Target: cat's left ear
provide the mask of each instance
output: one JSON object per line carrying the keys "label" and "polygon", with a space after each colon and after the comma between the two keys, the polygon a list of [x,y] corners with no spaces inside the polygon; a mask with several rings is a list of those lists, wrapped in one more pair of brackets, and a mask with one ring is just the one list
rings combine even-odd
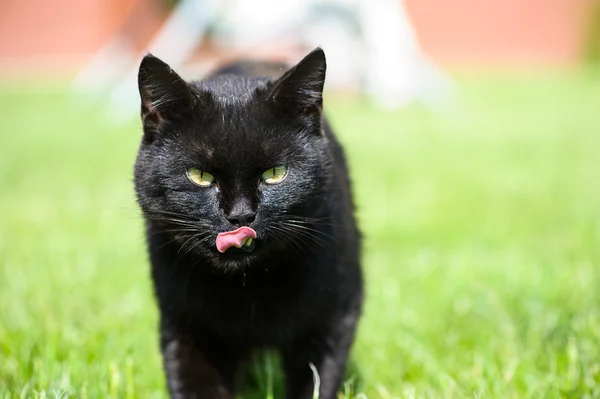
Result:
{"label": "cat's left ear", "polygon": [[270,100],[276,105],[282,108],[287,112],[299,113],[309,116],[321,116],[323,90],[326,72],[326,60],[324,52],[321,48],[316,48],[303,59],[295,66],[289,70],[273,84],[273,87],[270,92]]}
{"label": "cat's left ear", "polygon": [[165,121],[172,121],[182,114],[191,109],[194,102],[194,97],[188,85],[170,66],[151,54],[147,54],[143,59],[140,65],[138,76],[138,84],[141,100],[141,116],[143,124],[145,128],[155,128]]}

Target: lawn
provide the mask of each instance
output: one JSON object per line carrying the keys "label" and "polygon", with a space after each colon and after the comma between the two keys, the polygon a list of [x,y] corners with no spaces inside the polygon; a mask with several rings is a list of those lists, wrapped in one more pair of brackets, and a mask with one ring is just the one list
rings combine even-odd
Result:
{"label": "lawn", "polygon": [[[365,235],[364,262],[367,284],[367,300],[348,378],[350,388],[374,398],[600,398],[600,75],[584,73],[573,75],[549,74],[459,78],[460,96],[435,111],[417,106],[394,112],[379,110],[354,101],[331,100],[326,106],[350,159],[361,227]],[[131,172],[140,133],[138,121],[120,125],[109,122],[103,110],[68,96],[64,90],[3,85],[0,91],[0,373],[0,398],[165,398],[155,325],[157,321],[144,246],[142,223],[132,194]],[[264,398],[268,362],[257,365],[256,380]]]}

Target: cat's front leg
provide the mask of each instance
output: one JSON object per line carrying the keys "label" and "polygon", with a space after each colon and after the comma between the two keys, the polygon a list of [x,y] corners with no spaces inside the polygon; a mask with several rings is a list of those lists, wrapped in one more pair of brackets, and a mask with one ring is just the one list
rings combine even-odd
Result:
{"label": "cat's front leg", "polygon": [[[320,386],[318,395],[318,399],[335,399],[343,377],[349,353],[354,336],[360,310],[356,309],[351,311],[335,323],[335,327],[327,333],[308,336],[287,347],[282,349],[283,363],[286,379],[286,399],[313,399],[314,379],[318,377]],[[318,376],[313,375],[316,371]]]}
{"label": "cat's front leg", "polygon": [[216,343],[196,338],[192,339],[190,335],[163,329],[161,333],[161,343],[163,358],[163,362],[170,394],[173,399],[232,399],[234,395],[234,381],[238,360],[236,356],[225,350],[221,351]]}
{"label": "cat's front leg", "polygon": [[315,387],[314,382],[316,371],[320,385],[318,399],[334,399],[342,379],[348,354],[348,347],[341,347],[335,344],[331,345],[321,338],[311,339],[311,343],[305,343],[283,351],[283,364],[285,372],[286,399],[313,399]]}

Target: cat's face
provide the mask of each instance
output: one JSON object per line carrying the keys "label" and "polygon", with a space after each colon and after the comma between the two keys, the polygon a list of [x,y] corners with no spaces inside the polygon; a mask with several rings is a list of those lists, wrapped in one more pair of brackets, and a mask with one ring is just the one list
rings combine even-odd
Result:
{"label": "cat's face", "polygon": [[[322,50],[315,50],[278,80],[252,79],[236,76],[226,76],[188,84],[157,58],[148,55],[142,62],[139,76],[144,134],[135,168],[135,182],[138,201],[146,217],[169,233],[181,247],[181,252],[203,256],[219,266],[230,267],[248,264],[274,251],[292,248],[309,251],[307,246],[319,244],[311,240],[310,223],[318,218],[326,194],[330,176],[326,137],[322,130],[322,92],[325,73],[325,60]],[[219,234],[238,230],[228,238],[222,238]],[[226,240],[241,237],[242,241],[235,245]],[[245,235],[247,231],[255,231],[256,238]]]}

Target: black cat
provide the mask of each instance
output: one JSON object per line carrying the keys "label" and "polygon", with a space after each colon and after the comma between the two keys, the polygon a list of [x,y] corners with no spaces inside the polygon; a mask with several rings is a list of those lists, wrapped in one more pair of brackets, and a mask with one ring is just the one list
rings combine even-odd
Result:
{"label": "black cat", "polygon": [[135,166],[135,184],[137,199],[145,217],[154,286],[160,312],[161,346],[169,390],[173,398],[233,398],[237,367],[254,351],[272,347],[282,354],[287,399],[313,397],[313,366],[320,377],[320,399],[333,399],[340,384],[360,314],[362,298],[359,233],[353,215],[353,204],[344,154],[322,114],[322,96],[326,67],[325,54],[317,48],[277,80],[246,75],[218,73],[204,80],[187,83],[158,58],[147,54],[139,69],[139,85],[144,133]]}

